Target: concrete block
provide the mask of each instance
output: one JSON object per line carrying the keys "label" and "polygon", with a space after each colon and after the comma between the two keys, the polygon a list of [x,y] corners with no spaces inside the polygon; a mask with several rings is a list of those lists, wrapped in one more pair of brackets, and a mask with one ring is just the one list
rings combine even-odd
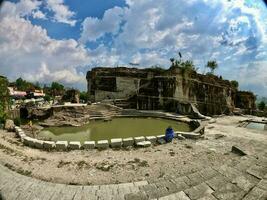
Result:
{"label": "concrete block", "polygon": [[43,141],[41,140],[35,140],[34,143],[35,148],[42,149],[43,149]]}
{"label": "concrete block", "polygon": [[157,139],[157,137],[155,136],[147,136],[145,137],[146,141],[150,141],[152,143],[156,143]]}
{"label": "concrete block", "polygon": [[25,139],[23,141],[24,145],[29,146],[29,141],[33,138],[31,138],[27,136],[23,138]]}
{"label": "concrete block", "polygon": [[181,132],[180,134],[184,137],[190,139],[198,139],[202,136],[198,133],[188,132]]}
{"label": "concrete block", "polygon": [[180,140],[185,140],[186,138],[180,134],[177,134],[177,139]]}
{"label": "concrete block", "polygon": [[137,145],[137,147],[147,147],[151,146],[151,142],[149,141],[141,141],[143,142],[138,142]]}
{"label": "concrete block", "polygon": [[111,143],[110,144],[112,148],[121,148],[122,146],[122,138],[114,138],[116,139],[111,139]]}
{"label": "concrete block", "polygon": [[66,141],[57,141],[55,144],[56,151],[57,150],[66,150],[68,146],[68,142]]}
{"label": "concrete block", "polygon": [[43,144],[44,149],[49,150],[50,150],[55,148],[55,142],[53,141],[44,141]]}
{"label": "concrete block", "polygon": [[145,137],[143,136],[139,136],[141,137],[134,137],[134,141],[136,145],[138,142],[141,142],[145,141]]}
{"label": "concrete block", "polygon": [[96,147],[99,149],[107,149],[109,147],[109,143],[108,140],[101,140],[97,141]]}
{"label": "concrete block", "polygon": [[35,147],[35,143],[37,140],[38,139],[31,138],[29,139],[28,140],[28,146],[33,147]]}
{"label": "concrete block", "polygon": [[85,141],[83,147],[85,149],[94,149],[95,147],[95,141]]}
{"label": "concrete block", "polygon": [[18,137],[22,137],[20,136],[25,135],[24,131],[19,131],[17,134]]}
{"label": "concrete block", "polygon": [[124,138],[122,139],[123,143],[123,147],[133,146],[134,144],[134,140],[131,136],[130,138]]}
{"label": "concrete block", "polygon": [[158,135],[156,136],[158,141],[159,140],[166,138],[165,137],[165,135]]}
{"label": "concrete block", "polygon": [[79,150],[81,147],[81,143],[77,141],[73,141],[69,142],[69,146],[68,144],[69,149],[74,150]]}

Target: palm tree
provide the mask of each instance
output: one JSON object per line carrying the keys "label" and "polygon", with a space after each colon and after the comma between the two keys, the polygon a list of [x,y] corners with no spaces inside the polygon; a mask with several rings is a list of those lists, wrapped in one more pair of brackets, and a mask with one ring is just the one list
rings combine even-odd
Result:
{"label": "palm tree", "polygon": [[210,73],[213,74],[214,74],[214,72],[218,67],[217,61],[215,60],[210,60],[212,61],[208,61],[206,67],[208,67],[210,69]]}

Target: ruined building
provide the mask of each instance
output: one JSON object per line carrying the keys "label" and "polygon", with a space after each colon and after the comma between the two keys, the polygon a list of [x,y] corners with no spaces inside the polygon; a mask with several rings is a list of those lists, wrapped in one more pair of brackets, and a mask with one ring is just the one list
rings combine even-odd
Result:
{"label": "ruined building", "polygon": [[9,83],[6,77],[0,75],[0,112],[7,112],[8,110],[9,94],[8,85]]}
{"label": "ruined building", "polygon": [[171,68],[167,70],[156,68],[151,68],[143,69],[120,67],[114,68],[98,68],[93,68],[93,69],[87,73],[88,89],[89,98],[92,102],[96,102],[108,99],[116,104],[125,108],[132,108],[148,110],[164,110],[176,112],[183,114],[187,114],[192,113],[196,107],[201,113],[206,115],[223,114],[227,114],[232,113],[235,107],[239,106],[246,109],[250,112],[255,108],[255,96],[251,93],[245,93],[239,92],[231,85],[230,81],[223,79],[213,75],[203,75],[190,70],[185,70],[181,68]]}

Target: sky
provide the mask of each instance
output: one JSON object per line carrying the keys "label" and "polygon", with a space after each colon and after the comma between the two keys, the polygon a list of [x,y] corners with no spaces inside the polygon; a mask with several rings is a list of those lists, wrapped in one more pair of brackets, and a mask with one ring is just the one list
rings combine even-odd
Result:
{"label": "sky", "polygon": [[68,86],[86,90],[86,72],[94,67],[101,66],[111,67],[120,66],[129,66],[129,63],[139,63],[140,68],[160,65],[167,69],[170,65],[169,59],[173,57],[178,58],[178,52],[182,53],[183,59],[193,60],[200,74],[206,72],[205,65],[208,60],[217,60],[219,67],[214,73],[222,76],[226,79],[239,81],[240,89],[254,92],[260,96],[267,96],[267,8],[263,1],[259,0],[111,0],[12,0],[3,2],[0,12],[0,74],[5,75],[12,81],[20,77],[33,82],[47,83],[58,81]]}

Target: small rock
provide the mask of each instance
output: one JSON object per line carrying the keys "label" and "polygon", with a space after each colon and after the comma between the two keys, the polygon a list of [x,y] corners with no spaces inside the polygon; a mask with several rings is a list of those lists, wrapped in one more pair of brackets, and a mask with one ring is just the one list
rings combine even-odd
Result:
{"label": "small rock", "polygon": [[7,119],[5,123],[5,124],[4,128],[9,131],[13,131],[15,127],[15,125],[13,121],[14,120]]}
{"label": "small rock", "polygon": [[178,140],[185,140],[186,138],[180,134],[178,134],[177,137]]}
{"label": "small rock", "polygon": [[248,155],[247,151],[246,153],[245,150],[241,149],[241,148],[236,146],[232,146],[231,152],[236,154],[242,156]]}
{"label": "small rock", "polygon": [[185,147],[189,149],[192,149],[193,147],[191,145],[187,144],[185,144]]}
{"label": "small rock", "polygon": [[214,137],[215,139],[219,139],[227,136],[224,135],[222,134],[215,134]]}

